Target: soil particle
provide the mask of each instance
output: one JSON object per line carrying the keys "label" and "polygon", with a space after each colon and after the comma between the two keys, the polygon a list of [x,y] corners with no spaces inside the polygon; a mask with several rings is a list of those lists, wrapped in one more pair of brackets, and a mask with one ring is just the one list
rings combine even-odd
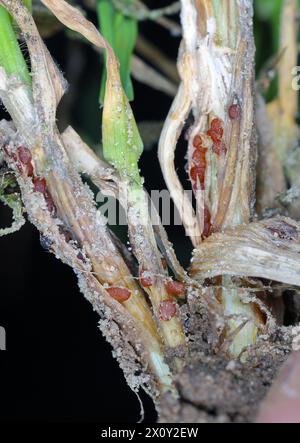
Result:
{"label": "soil particle", "polygon": [[181,314],[189,331],[190,357],[188,362],[182,372],[175,377],[175,383],[180,397],[176,399],[167,394],[163,398],[159,408],[160,422],[182,423],[186,422],[205,423],[224,423],[253,422],[257,413],[259,405],[265,396],[281,364],[285,361],[291,350],[292,334],[292,328],[276,328],[271,335],[262,335],[259,339],[256,346],[248,350],[247,358],[245,362],[230,359],[227,354],[215,354],[213,343],[215,338],[211,335],[211,328],[212,322],[205,313],[205,309],[200,299],[189,297],[189,304],[182,309]]}
{"label": "soil particle", "polygon": [[163,400],[160,407],[160,422],[213,422],[217,423],[226,422],[250,422],[254,420],[259,404],[265,396],[280,365],[285,359],[287,355],[283,352],[275,356],[269,355],[264,362],[264,356],[257,357],[256,366],[250,360],[246,363],[236,362],[231,366],[226,356],[214,356],[202,358],[189,364],[176,379],[176,384],[179,394],[179,400],[166,396]]}

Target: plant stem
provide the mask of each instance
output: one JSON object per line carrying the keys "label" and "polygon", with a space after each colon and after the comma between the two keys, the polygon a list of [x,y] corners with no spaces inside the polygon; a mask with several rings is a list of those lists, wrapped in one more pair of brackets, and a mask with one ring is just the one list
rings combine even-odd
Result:
{"label": "plant stem", "polygon": [[146,290],[149,295],[165,345],[172,347],[185,346],[184,335],[178,318],[175,314],[168,320],[162,320],[160,314],[161,303],[169,299],[165,286],[167,276],[163,268],[159,251],[156,243],[151,220],[148,209],[148,202],[143,187],[143,181],[139,172],[138,162],[143,149],[143,144],[129,102],[121,84],[117,64],[114,69],[107,63],[108,73],[106,84],[102,124],[103,153],[106,160],[115,167],[121,179],[120,193],[124,196],[125,208],[127,213],[130,239],[134,252],[139,263],[140,268],[150,273],[154,282]]}
{"label": "plant stem", "polygon": [[[254,44],[252,30],[252,0],[225,0],[182,0],[182,14],[183,32],[186,48],[181,58],[179,68],[184,84],[188,85],[189,95],[196,122],[191,129],[188,151],[188,170],[193,184],[194,153],[194,137],[199,136],[203,142],[205,161],[200,164],[206,170],[201,188],[194,193],[198,204],[197,213],[202,235],[204,239],[214,232],[220,232],[237,225],[250,223],[253,194],[254,171],[253,162],[256,148],[253,144],[253,86],[254,64]],[[225,318],[225,337],[231,345],[228,352],[236,358],[246,346],[255,343],[260,323],[253,305],[243,303],[243,297],[247,297],[247,283],[238,278],[234,280],[228,272],[228,276],[217,277],[220,288],[214,290],[215,299],[219,302]],[[221,123],[222,131],[220,139],[224,147],[224,152],[214,151],[215,136],[210,129],[213,121]],[[238,109],[236,116],[231,117],[228,110],[233,107]]]}
{"label": "plant stem", "polygon": [[105,159],[115,167],[121,178],[120,192],[123,196],[124,206],[127,212],[130,240],[141,269],[147,270],[153,277],[153,283],[150,288],[146,289],[152,303],[155,315],[160,326],[160,331],[166,345],[174,348],[186,344],[179,320],[175,316],[168,321],[161,320],[159,314],[160,303],[168,299],[165,287],[166,276],[161,262],[160,254],[157,247],[148,208],[148,204],[139,172],[138,163],[143,148],[143,144],[138,131],[130,105],[124,92],[121,88],[116,88],[117,73],[112,73],[107,80],[102,124],[103,148]]}
{"label": "plant stem", "polygon": [[[234,334],[241,324],[243,315],[249,319],[243,328],[232,338],[232,343],[228,351],[234,356],[238,356],[244,348],[251,344],[255,343],[257,337],[259,320],[257,317],[257,312],[252,304],[244,304],[242,298],[247,294],[246,289],[242,289],[243,284],[236,281],[237,289],[226,289],[236,285],[230,276],[222,276],[222,303],[225,315],[232,316],[236,315],[242,317],[235,320],[227,320],[228,335]],[[213,0],[214,11],[217,25],[217,33],[220,46],[224,48],[228,47],[237,52],[242,51],[242,46],[239,47],[239,38],[244,38],[245,26],[242,8],[236,0],[223,0],[219,1]],[[243,203],[240,199],[236,199],[233,204],[231,214],[227,213],[219,227],[221,229],[227,226],[240,224],[249,222],[250,207],[246,208],[248,203],[249,207],[251,203],[246,190],[247,201]],[[239,95],[239,99],[242,104],[244,96],[245,107],[242,112],[246,112],[247,101],[249,107],[253,107],[252,99],[249,92],[247,83],[239,85],[237,79],[234,78],[236,74],[235,70],[238,63],[238,54],[236,60],[233,57],[232,66],[233,81],[236,83],[236,91]],[[230,149],[233,150],[236,142],[240,137],[243,122],[240,124],[233,124],[231,129],[230,144]],[[250,123],[244,123],[245,127],[252,126],[253,113],[248,115]],[[248,150],[246,155],[249,156],[252,148],[250,142],[246,149]],[[232,196],[236,191],[237,183],[233,181]],[[249,77],[252,73],[253,67],[253,61],[249,57],[252,67],[248,71]],[[237,169],[230,172],[236,174]],[[251,42],[248,43],[251,51]],[[229,170],[230,168],[230,162],[228,158]],[[230,121],[228,125],[230,129]]]}

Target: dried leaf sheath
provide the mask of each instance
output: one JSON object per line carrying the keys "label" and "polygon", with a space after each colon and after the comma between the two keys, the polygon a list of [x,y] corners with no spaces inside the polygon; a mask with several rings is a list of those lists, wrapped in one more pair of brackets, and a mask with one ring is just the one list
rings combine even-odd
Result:
{"label": "dried leaf sheath", "polygon": [[[226,232],[214,234],[194,252],[190,273],[192,277],[202,281],[207,278],[211,278],[220,275],[227,275],[259,277],[273,281],[277,281],[296,286],[300,285],[299,271],[300,267],[299,258],[299,236],[300,228],[299,223],[285,217],[277,217],[259,222],[241,226],[226,230]],[[220,256],[219,250],[223,250]]]}

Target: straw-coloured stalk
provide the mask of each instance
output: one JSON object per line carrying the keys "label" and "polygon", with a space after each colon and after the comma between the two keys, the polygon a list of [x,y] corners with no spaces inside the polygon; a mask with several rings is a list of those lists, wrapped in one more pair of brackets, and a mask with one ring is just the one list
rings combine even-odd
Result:
{"label": "straw-coloured stalk", "polygon": [[145,289],[149,295],[158,321],[160,325],[161,332],[167,346],[175,347],[186,344],[180,324],[175,315],[167,321],[161,319],[160,308],[162,303],[170,299],[166,287],[168,277],[163,267],[160,254],[157,247],[149,214],[147,197],[143,190],[137,162],[141,153],[142,144],[131,109],[125,94],[121,88],[119,79],[114,75],[108,76],[104,104],[102,131],[103,135],[103,148],[105,159],[114,165],[122,180],[120,185],[121,199],[126,202],[126,208],[128,219],[130,239],[140,266],[140,271],[149,272],[152,277],[151,285]]}
{"label": "straw-coloured stalk", "polygon": [[[118,71],[108,64],[107,69],[108,75],[106,84],[102,124],[103,150],[105,159],[115,167],[121,178],[120,190],[122,200],[126,202],[126,209],[128,220],[130,240],[135,254],[138,260],[141,272],[147,272],[151,277],[151,284],[144,287],[149,295],[159,327],[162,336],[166,345],[175,348],[179,346],[185,346],[185,341],[182,329],[172,302],[166,288],[168,281],[168,276],[162,265],[161,256],[156,243],[148,208],[148,200],[142,186],[142,181],[140,177],[138,164],[139,158],[142,152],[143,146],[127,97],[122,87]],[[163,318],[161,311],[167,302],[173,310],[172,314],[169,319]],[[177,301],[174,300],[174,307]]]}

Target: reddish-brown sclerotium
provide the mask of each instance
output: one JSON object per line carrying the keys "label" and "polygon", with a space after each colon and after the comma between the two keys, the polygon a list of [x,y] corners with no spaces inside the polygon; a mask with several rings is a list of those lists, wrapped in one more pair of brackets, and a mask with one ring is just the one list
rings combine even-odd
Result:
{"label": "reddish-brown sclerotium", "polygon": [[224,130],[223,129],[223,124],[222,120],[218,118],[214,118],[211,122],[211,124],[210,128],[207,132],[207,134],[212,140],[214,142],[220,141],[222,138]]}
{"label": "reddish-brown sclerotium", "polygon": [[39,192],[43,194],[45,194],[46,190],[47,187],[45,178],[37,177],[36,176],[33,180],[34,192]]}
{"label": "reddish-brown sclerotium", "polygon": [[33,166],[31,162],[26,165],[26,169],[25,171],[27,175],[27,176],[32,177],[34,173]]}
{"label": "reddish-brown sclerotium", "polygon": [[47,190],[47,186],[45,178],[38,177],[34,177],[33,180],[34,191],[42,193],[45,199],[47,208],[49,212],[53,215],[55,214],[56,208],[53,200],[52,197]]}
{"label": "reddish-brown sclerotium", "polygon": [[219,155],[224,154],[226,154],[227,150],[225,143],[222,141],[216,141],[218,142],[214,142],[212,146],[212,150],[215,154]]}
{"label": "reddish-brown sclerotium", "polygon": [[206,155],[207,149],[208,148],[204,147],[203,148],[195,150],[192,156],[192,158],[193,162],[197,165],[203,166],[205,169],[206,165]]}
{"label": "reddish-brown sclerotium", "polygon": [[215,131],[211,129],[207,131],[207,135],[211,138],[213,142],[217,142],[221,140],[223,135],[223,128],[220,128],[216,131]]}
{"label": "reddish-brown sclerotium", "polygon": [[229,118],[232,120],[238,120],[236,119],[240,118],[241,113],[241,109],[239,105],[240,104],[233,104],[229,107],[228,112]]}
{"label": "reddish-brown sclerotium", "polygon": [[194,165],[190,170],[190,176],[193,181],[197,181],[197,178],[198,176],[201,183],[204,179],[205,173],[205,167],[198,165]]}
{"label": "reddish-brown sclerotium", "polygon": [[[17,155],[20,161],[24,168],[24,172],[25,172],[27,176],[33,176],[33,171],[32,158],[30,150],[28,148],[21,146],[20,145],[17,149]],[[17,163],[17,167],[20,172],[21,172],[20,167]]]}
{"label": "reddish-brown sclerotium", "polygon": [[206,156],[207,148],[203,147],[200,149],[195,150],[192,156],[192,160],[194,164],[190,171],[190,176],[193,181],[194,181],[193,188],[196,193],[199,189],[203,190],[205,189],[205,185],[204,183],[205,179],[206,161]]}
{"label": "reddish-brown sclerotium", "polygon": [[223,129],[223,124],[222,120],[218,118],[214,118],[211,122],[211,130],[217,132],[221,129]]}
{"label": "reddish-brown sclerotium", "polygon": [[159,315],[160,319],[164,321],[168,321],[176,315],[176,304],[172,299],[168,299],[161,302],[160,301],[158,312],[159,310]]}
{"label": "reddish-brown sclerotium", "polygon": [[184,297],[185,293],[185,284],[181,282],[177,281],[169,280],[166,284],[166,289],[168,294],[173,296],[180,297]]}
{"label": "reddish-brown sclerotium", "polygon": [[203,215],[204,221],[204,225],[202,234],[203,238],[207,238],[212,233],[211,216],[209,209],[205,206],[204,209],[204,217]]}
{"label": "reddish-brown sclerotium", "polygon": [[131,290],[130,292],[127,288],[117,287],[110,287],[106,289],[110,296],[120,303],[122,303],[126,301],[130,298],[131,294]]}
{"label": "reddish-brown sclerotium", "polygon": [[197,149],[201,147],[202,143],[202,139],[200,135],[196,135],[193,140],[193,147]]}
{"label": "reddish-brown sclerotium", "polygon": [[7,145],[3,145],[3,149],[7,156],[14,160],[15,164],[16,167],[19,172],[20,173],[24,173],[28,176],[33,176],[33,171],[34,173],[32,162],[31,163],[32,158],[30,150],[28,148],[21,146],[20,145],[17,149],[17,154],[13,152],[12,152],[8,149]]}
{"label": "reddish-brown sclerotium", "polygon": [[153,282],[153,280],[149,272],[143,269],[142,269],[139,276],[142,287],[146,288],[152,286]]}
{"label": "reddish-brown sclerotium", "polygon": [[23,165],[28,165],[28,163],[30,163],[32,159],[31,153],[29,149],[25,147],[21,146],[20,145],[17,149],[17,153],[20,160]]}

